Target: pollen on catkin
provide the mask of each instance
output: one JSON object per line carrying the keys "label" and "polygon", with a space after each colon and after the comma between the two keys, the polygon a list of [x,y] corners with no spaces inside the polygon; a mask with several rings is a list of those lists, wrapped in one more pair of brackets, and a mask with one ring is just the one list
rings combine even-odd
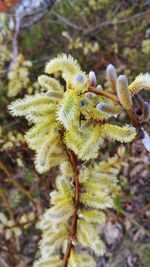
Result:
{"label": "pollen on catkin", "polygon": [[88,77],[84,74],[86,73],[81,72],[83,73],[78,73],[73,77],[73,81],[71,83],[73,89],[77,91],[82,92],[87,91],[88,87],[89,81]]}
{"label": "pollen on catkin", "polygon": [[75,75],[78,71],[79,73],[81,69],[77,61],[70,55],[62,54],[63,55],[58,55],[57,57],[50,60],[47,64],[45,68],[45,72],[49,74],[51,74],[55,73],[59,71],[61,71],[65,73],[70,73],[71,75]]}
{"label": "pollen on catkin", "polygon": [[132,105],[132,99],[129,93],[128,86],[128,81],[126,76],[124,75],[120,75],[117,80],[117,94],[120,101],[123,107],[128,110],[131,109]]}
{"label": "pollen on catkin", "polygon": [[[116,157],[111,158],[107,161],[98,162],[99,154],[106,138],[121,142],[130,142],[135,139],[137,133],[135,128],[125,125],[119,126],[117,121],[116,125],[114,119],[122,110],[122,106],[129,110],[132,105],[132,101],[130,93],[128,90],[128,82],[126,76],[122,75],[117,79],[116,71],[113,65],[109,65],[107,69],[107,74],[113,93],[116,91],[116,86],[118,96],[122,105],[116,103],[116,96],[112,98],[112,93],[108,92],[106,95],[99,84],[96,91],[93,87],[96,86],[96,77],[92,71],[89,75],[82,71],[78,62],[69,55],[60,55],[50,61],[46,66],[45,72],[49,75],[42,75],[37,79],[42,88],[43,92],[31,96],[27,96],[23,99],[14,102],[8,107],[13,116],[24,116],[29,122],[33,124],[32,128],[26,133],[25,138],[30,148],[35,151],[35,164],[36,170],[40,173],[49,172],[51,168],[59,166],[55,184],[55,190],[50,193],[51,200],[50,207],[46,211],[41,219],[40,227],[43,232],[40,244],[40,259],[34,263],[34,267],[59,267],[63,266],[72,267],[95,267],[96,263],[92,257],[88,255],[84,248],[90,249],[98,256],[105,254],[105,246],[97,232],[97,228],[105,222],[105,209],[113,207],[113,199],[117,185],[117,177],[121,168]],[[61,70],[64,86],[50,75]],[[149,151],[149,135],[143,132],[142,142]],[[144,106],[145,108],[143,118],[148,117],[148,106],[145,102]],[[113,118],[113,124],[111,124],[110,118]]]}
{"label": "pollen on catkin", "polygon": [[38,81],[41,87],[43,88],[47,91],[58,91],[62,93],[64,92],[62,91],[64,91],[62,86],[59,82],[59,81],[46,75],[41,75],[38,77]]}
{"label": "pollen on catkin", "polygon": [[138,75],[135,79],[129,86],[129,90],[130,94],[134,95],[136,93],[143,89],[148,90],[150,90],[150,74],[148,73],[144,74],[142,74]]}

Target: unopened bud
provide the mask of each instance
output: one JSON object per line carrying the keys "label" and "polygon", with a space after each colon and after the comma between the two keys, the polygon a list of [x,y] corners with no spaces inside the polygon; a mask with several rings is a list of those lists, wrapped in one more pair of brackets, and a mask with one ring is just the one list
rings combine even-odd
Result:
{"label": "unopened bud", "polygon": [[113,116],[114,114],[118,112],[116,112],[116,107],[114,105],[102,103],[98,103],[96,106],[97,110],[107,113],[112,113]]}
{"label": "unopened bud", "polygon": [[117,83],[117,75],[115,67],[111,64],[109,64],[106,71],[107,73],[107,77],[110,85],[113,92],[116,92],[116,89],[117,85],[116,87]]}
{"label": "unopened bud", "polygon": [[82,73],[79,73],[75,75],[73,80],[73,84],[72,84],[75,90],[80,91],[87,91],[88,81],[88,80],[87,76]]}
{"label": "unopened bud", "polygon": [[96,85],[96,76],[94,72],[92,71],[89,72],[90,86],[95,87]]}
{"label": "unopened bud", "polygon": [[85,93],[86,98],[88,98],[90,100],[94,98],[96,96],[98,96],[94,93],[92,92],[89,92]]}
{"label": "unopened bud", "polygon": [[101,84],[97,85],[96,89],[101,90],[103,90],[102,86],[100,85]]}
{"label": "unopened bud", "polygon": [[80,83],[84,83],[85,79],[83,74],[77,73],[79,74],[75,75],[74,80],[75,82]]}
{"label": "unopened bud", "polygon": [[97,110],[102,111],[103,107],[104,106],[100,103],[99,102],[96,106]]}
{"label": "unopened bud", "polygon": [[132,105],[132,99],[129,93],[128,86],[128,81],[126,76],[124,75],[120,75],[117,80],[117,94],[120,101],[123,107],[128,110],[131,109]]}
{"label": "unopened bud", "polygon": [[98,103],[96,106],[97,109],[101,111],[104,111],[109,112],[111,110],[112,112],[112,105],[106,104],[104,104]]}
{"label": "unopened bud", "polygon": [[150,118],[150,104],[146,102],[144,103],[143,114],[143,121],[148,121]]}

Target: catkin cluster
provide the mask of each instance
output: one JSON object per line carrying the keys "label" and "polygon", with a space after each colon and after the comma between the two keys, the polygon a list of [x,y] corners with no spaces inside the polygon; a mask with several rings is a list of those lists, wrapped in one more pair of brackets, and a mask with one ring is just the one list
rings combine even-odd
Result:
{"label": "catkin cluster", "polygon": [[31,67],[33,62],[25,60],[23,55],[21,54],[20,54],[15,61],[11,64],[10,69],[8,75],[8,82],[9,80],[8,87],[8,95],[9,97],[13,97],[20,93],[22,89],[26,88],[29,84],[30,80],[29,75],[29,70]]}
{"label": "catkin cluster", "polygon": [[[38,172],[43,173],[48,171],[53,167],[59,166],[60,173],[56,179],[56,190],[51,193],[51,198],[50,207],[44,214],[40,224],[43,234],[40,243],[41,258],[35,262],[34,267],[67,267],[86,267],[97,266],[92,257],[86,251],[82,252],[81,248],[87,247],[93,250],[96,255],[103,255],[105,251],[105,246],[97,232],[98,225],[105,223],[105,217],[104,210],[113,206],[112,195],[117,185],[117,169],[108,162],[97,163],[94,161],[98,156],[105,139],[107,138],[121,142],[128,142],[133,141],[137,133],[135,128],[128,125],[119,126],[111,123],[110,118],[116,118],[123,108],[131,109],[132,105],[132,95],[141,89],[147,78],[149,83],[149,76],[141,76],[136,80],[128,86],[126,79],[123,77],[117,77],[115,69],[112,65],[108,67],[107,72],[108,79],[113,92],[118,94],[119,100],[116,102],[103,92],[100,85],[96,85],[96,78],[93,72],[88,75],[82,71],[79,63],[70,56],[60,55],[47,63],[45,70],[45,74],[39,76],[38,81],[42,89],[41,93],[31,96],[27,96],[23,99],[10,103],[9,110],[13,116],[24,116],[29,122],[35,125],[26,133],[25,138],[30,148],[36,151],[35,165]],[[64,81],[64,85],[51,76],[60,70]],[[96,87],[95,94],[91,89]]]}

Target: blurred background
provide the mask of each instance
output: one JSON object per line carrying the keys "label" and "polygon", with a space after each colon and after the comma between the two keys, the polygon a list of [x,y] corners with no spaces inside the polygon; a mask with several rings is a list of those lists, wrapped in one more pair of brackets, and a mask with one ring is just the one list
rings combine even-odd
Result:
{"label": "blurred background", "polygon": [[[98,81],[107,87],[105,69],[110,62],[115,65],[119,74],[126,74],[131,82],[139,73],[150,72],[150,0],[140,0],[70,0],[0,0],[0,186],[0,267],[30,267],[38,254],[38,242],[41,234],[38,228],[38,221],[42,213],[49,205],[49,194],[53,188],[57,172],[55,168],[47,175],[39,175],[35,170],[33,162],[34,154],[27,146],[23,138],[24,134],[29,126],[23,118],[12,118],[7,109],[7,105],[14,100],[23,97],[27,94],[33,94],[40,90],[37,80],[38,75],[44,72],[45,63],[59,53],[69,53],[78,60],[85,71],[95,70]],[[101,230],[108,249],[105,256],[97,259],[97,267],[150,267],[150,155],[145,150],[140,141],[135,143],[124,146],[117,143],[106,143],[100,155],[100,160],[109,159],[111,164],[119,170],[119,178],[118,193],[114,198],[115,209],[107,212],[108,219],[106,224]],[[129,121],[125,114],[121,114],[120,120]],[[144,97],[149,101],[147,93]],[[149,125],[145,126],[149,132]]]}

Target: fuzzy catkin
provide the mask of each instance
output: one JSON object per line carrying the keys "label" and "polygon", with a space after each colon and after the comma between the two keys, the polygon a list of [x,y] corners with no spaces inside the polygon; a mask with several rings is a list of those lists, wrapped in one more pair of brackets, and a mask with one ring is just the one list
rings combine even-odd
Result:
{"label": "fuzzy catkin", "polygon": [[122,105],[125,109],[130,110],[132,106],[132,99],[129,93],[128,86],[128,81],[126,76],[124,75],[120,75],[117,80],[117,94],[120,101]]}
{"label": "fuzzy catkin", "polygon": [[134,95],[135,94],[139,92],[139,91],[143,89],[148,90],[150,90],[150,74],[148,73],[144,74],[142,74],[138,75],[135,79],[129,86],[129,90],[130,94]]}
{"label": "fuzzy catkin", "polygon": [[117,76],[115,67],[111,64],[109,64],[107,68],[107,72],[106,70],[107,74],[107,77],[112,90],[112,92],[116,92],[117,82]]}
{"label": "fuzzy catkin", "polygon": [[[77,61],[73,59],[71,55],[61,55],[49,61],[46,67],[46,73],[53,74],[58,71],[61,71],[62,77],[65,81],[65,88],[55,79],[47,75],[40,75],[38,81],[44,91],[35,95],[26,97],[22,100],[18,100],[9,105],[9,110],[13,116],[24,116],[29,122],[34,124],[26,135],[26,140],[31,149],[35,150],[35,165],[38,172],[43,173],[50,171],[52,167],[60,166],[59,174],[56,179],[56,190],[50,193],[51,199],[51,206],[44,214],[40,224],[40,227],[43,232],[42,239],[40,245],[41,257],[34,263],[34,267],[59,267],[63,266],[72,267],[78,266],[83,267],[95,267],[96,263],[91,256],[78,250],[79,245],[90,248],[97,256],[105,254],[105,246],[97,232],[98,227],[105,222],[105,214],[98,209],[104,210],[113,206],[113,201],[112,197],[115,193],[117,182],[118,166],[114,165],[114,159],[109,160],[109,162],[86,164],[89,160],[93,160],[97,158],[99,154],[99,150],[103,145],[105,138],[109,138],[115,141],[124,142],[130,142],[136,137],[136,130],[127,125],[120,126],[107,123],[108,119],[119,114],[122,110],[122,106],[109,99],[110,92],[104,96],[90,92],[90,85],[96,85],[96,78],[93,72],[90,73],[90,77],[81,69]],[[120,76],[118,79],[119,95],[121,91],[122,100],[125,107],[131,107],[131,99],[128,92],[128,86],[126,76]],[[116,74],[114,66],[110,65],[107,69],[113,90],[115,90],[116,84]],[[143,142],[147,145],[148,137],[145,135]],[[96,91],[102,90],[99,84]],[[121,80],[120,77],[126,77]]]}
{"label": "fuzzy catkin", "polygon": [[47,91],[58,91],[63,92],[63,88],[59,82],[59,81],[46,75],[40,75],[38,78],[38,82],[42,88],[43,88]]}
{"label": "fuzzy catkin", "polygon": [[96,76],[94,72],[92,71],[89,72],[90,86],[94,86],[92,87],[96,86]]}

